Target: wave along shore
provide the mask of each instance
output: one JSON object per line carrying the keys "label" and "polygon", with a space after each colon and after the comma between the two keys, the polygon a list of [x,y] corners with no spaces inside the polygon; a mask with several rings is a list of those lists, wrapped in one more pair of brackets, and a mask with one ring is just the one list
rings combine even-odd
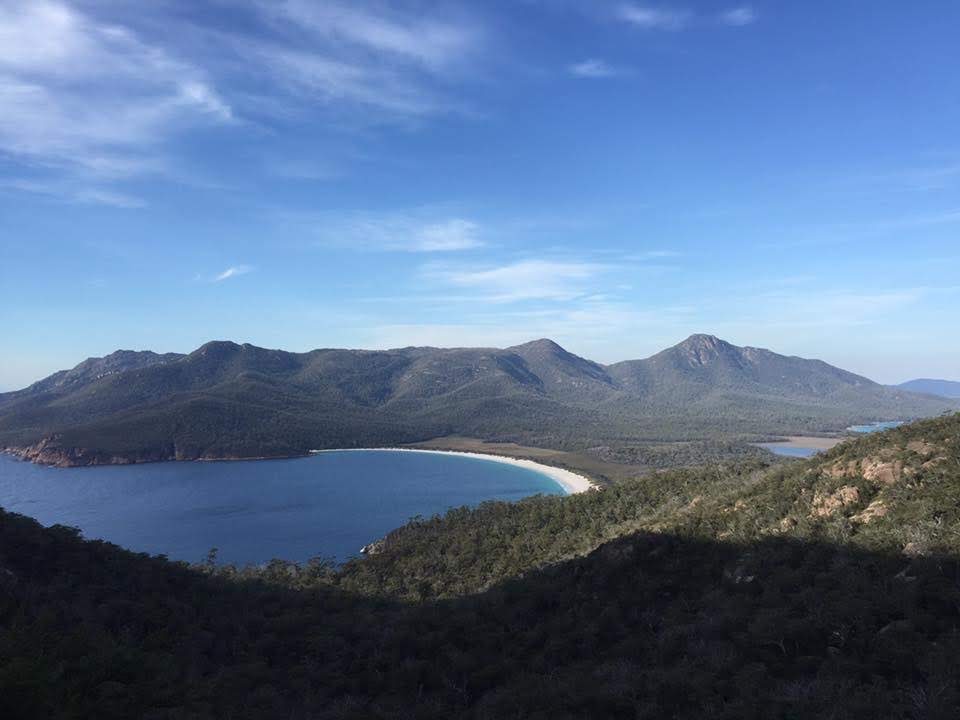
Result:
{"label": "wave along shore", "polygon": [[498,455],[460,451],[454,451],[412,448],[351,448],[345,449],[311,450],[310,454],[317,454],[331,452],[407,452],[461,456],[512,465],[535,471],[548,477],[558,484],[569,495],[581,493],[593,489],[598,489],[598,485],[587,477],[568,470],[542,464],[531,460]]}

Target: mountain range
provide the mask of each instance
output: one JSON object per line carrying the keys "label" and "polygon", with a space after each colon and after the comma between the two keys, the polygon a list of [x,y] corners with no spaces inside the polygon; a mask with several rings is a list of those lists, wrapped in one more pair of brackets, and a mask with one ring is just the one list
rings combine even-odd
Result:
{"label": "mountain range", "polygon": [[57,373],[22,390],[0,395],[0,446],[35,461],[63,465],[113,463],[174,459],[274,457],[304,454],[311,449],[396,444],[452,435],[570,448],[643,441],[682,441],[712,438],[754,438],[781,434],[838,432],[853,422],[915,419],[957,409],[960,402],[888,387],[820,361],[784,356],[765,349],[736,346],[710,335],[698,334],[651,357],[605,365],[572,354],[546,338],[504,349],[411,347],[381,351],[325,349],[294,353],[223,341],[209,342],[188,355],[119,351]]}

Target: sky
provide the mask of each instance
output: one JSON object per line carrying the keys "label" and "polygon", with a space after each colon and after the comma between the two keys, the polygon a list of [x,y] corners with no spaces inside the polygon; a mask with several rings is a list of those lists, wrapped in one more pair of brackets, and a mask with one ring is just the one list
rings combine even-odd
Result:
{"label": "sky", "polygon": [[189,0],[119,3],[102,0],[0,0],[0,390],[13,390],[82,360],[121,348],[187,352],[214,338],[300,351],[321,347],[506,346],[545,336],[600,363],[645,357],[696,332],[829,362],[889,384],[919,377],[960,378],[960,2],[660,2],[605,0],[418,1]]}

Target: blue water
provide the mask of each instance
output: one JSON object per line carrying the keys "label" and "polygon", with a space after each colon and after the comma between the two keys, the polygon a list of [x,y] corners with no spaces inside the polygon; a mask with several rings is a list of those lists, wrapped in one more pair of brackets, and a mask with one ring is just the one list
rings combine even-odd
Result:
{"label": "blue water", "polygon": [[877,432],[897,427],[905,423],[902,421],[889,421],[887,422],[878,422],[869,424],[849,426],[846,431],[863,434]]}
{"label": "blue water", "polygon": [[765,448],[778,455],[790,457],[805,458],[811,457],[819,452],[819,450],[812,448],[792,446],[788,446],[776,443],[758,443],[759,446]]}
{"label": "blue water", "polygon": [[108,540],[126,548],[193,562],[201,560],[213,546],[219,549],[218,561],[240,564],[261,563],[274,558],[302,561],[318,555],[343,560],[359,553],[360,548],[417,515],[430,516],[456,506],[477,504],[488,499],[516,500],[535,494],[562,494],[562,489],[548,477],[528,469],[469,457],[385,451],[325,453],[300,459],[233,462],[179,462],[64,469],[43,467],[0,455],[0,508],[34,517],[45,525],[57,523],[79,527],[86,537]]}

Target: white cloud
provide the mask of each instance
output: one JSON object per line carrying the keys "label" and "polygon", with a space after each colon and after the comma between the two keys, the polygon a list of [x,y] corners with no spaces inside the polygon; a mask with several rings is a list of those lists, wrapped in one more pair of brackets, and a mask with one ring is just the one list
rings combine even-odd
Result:
{"label": "white cloud", "polygon": [[756,11],[751,7],[746,5],[731,8],[724,11],[720,14],[720,20],[723,24],[736,27],[749,25],[755,22],[758,18]]}
{"label": "white cloud", "polygon": [[460,217],[450,217],[444,218],[428,217],[423,213],[403,214],[357,214],[345,217],[312,218],[311,222],[319,226],[323,244],[362,250],[375,250],[419,253],[463,251],[484,246],[481,236],[481,226],[475,221]]}
{"label": "white cloud", "polygon": [[186,20],[167,3],[148,3],[135,11],[120,4],[71,0],[0,0],[0,153],[20,166],[24,177],[44,172],[47,187],[63,187],[63,200],[90,202],[100,193],[104,202],[117,205],[122,192],[100,188],[105,181],[117,182],[146,174],[183,179],[177,168],[175,136],[200,127],[269,124],[277,118],[322,121],[333,130],[356,132],[358,126],[417,120],[432,115],[465,109],[453,96],[454,84],[473,73],[484,54],[483,25],[462,11],[440,6],[426,12],[418,5],[258,0],[255,4],[226,0],[256,22],[249,30]]}
{"label": "white cloud", "polygon": [[618,18],[639,28],[653,30],[680,30],[687,26],[692,18],[692,14],[686,10],[662,8],[632,4],[622,4],[617,11]]}
{"label": "white cloud", "polygon": [[679,251],[657,249],[633,253],[628,254],[625,259],[638,262],[645,262],[653,260],[663,260],[680,257],[683,255]]}
{"label": "white cloud", "polygon": [[110,206],[120,208],[133,209],[146,207],[146,203],[142,199],[123,193],[103,189],[93,188],[79,190],[75,194],[76,200],[81,203]]}
{"label": "white cloud", "polygon": [[[616,12],[616,18],[643,29],[676,31],[685,29],[695,21],[704,17],[686,9],[670,8],[627,3],[619,6]],[[734,27],[746,26],[757,21],[759,15],[749,4],[729,8],[719,13],[716,17],[721,24]]]}
{"label": "white cloud", "polygon": [[146,207],[145,201],[135,196],[101,187],[77,185],[73,183],[54,180],[40,180],[21,178],[1,178],[0,183],[0,189],[7,189],[36,194],[80,204],[101,205],[129,209]]}
{"label": "white cloud", "polygon": [[855,189],[858,193],[933,192],[953,189],[960,181],[960,164],[952,157],[950,162],[934,165],[909,167],[898,170],[850,175],[833,181],[846,190]]}
{"label": "white cloud", "polygon": [[415,346],[456,347],[504,347],[522,343],[535,338],[526,328],[504,326],[503,323],[480,321],[478,322],[458,324],[454,323],[397,323],[380,325],[371,328],[369,344],[372,348],[381,349]]}
{"label": "white cloud", "polygon": [[252,272],[254,268],[248,265],[238,265],[229,267],[219,274],[212,278],[212,282],[220,282]]}
{"label": "white cloud", "polygon": [[158,162],[150,150],[176,130],[189,125],[230,122],[233,113],[197,68],[169,55],[164,49],[147,44],[126,28],[95,21],[57,0],[8,0],[0,4],[0,150],[23,161],[99,174],[122,176],[156,169]]}
{"label": "white cloud", "polygon": [[453,251],[474,248],[482,244],[477,237],[479,226],[472,221],[456,218],[424,226],[415,235],[414,242],[411,247],[417,251],[427,252],[438,251]]}
{"label": "white cloud", "polygon": [[[346,103],[386,111],[393,117],[418,117],[440,112],[451,107],[420,83],[392,67],[349,62],[315,53],[292,50],[277,46],[251,45],[247,50],[259,58],[261,70],[266,70],[287,94],[289,99],[293,98],[306,103],[321,103],[326,106],[338,106]],[[381,116],[379,120],[389,119]]]}
{"label": "white cloud", "polygon": [[[351,104],[355,113],[365,107],[378,111],[365,118],[379,123],[448,112],[459,107],[448,95],[450,81],[472,71],[484,45],[481,25],[472,19],[446,14],[443,8],[427,12],[420,8],[403,11],[396,6],[378,5],[375,10],[368,5],[330,1],[318,3],[301,0],[287,0],[283,2],[261,1],[256,6],[264,19],[277,31],[278,41],[268,42],[237,36],[231,38],[237,55],[245,59],[253,54],[260,63],[248,66],[253,73],[268,77],[281,91],[281,103],[294,103],[296,112],[315,110],[316,103],[328,109]],[[270,97],[272,104],[277,104],[278,97]]]}
{"label": "white cloud", "polygon": [[893,288],[878,291],[851,289],[818,288],[814,290],[808,285],[796,287],[788,281],[784,289],[741,296],[733,295],[724,299],[722,305],[728,318],[734,318],[718,327],[753,328],[757,330],[770,330],[848,328],[871,325],[880,322],[889,323],[891,314],[906,310],[927,298],[938,295],[955,293],[957,288]]}
{"label": "white cloud", "polygon": [[260,4],[263,11],[276,19],[285,19],[300,26],[328,43],[337,43],[359,47],[374,53],[390,56],[399,61],[414,63],[430,71],[443,72],[458,64],[475,50],[479,41],[477,26],[450,19],[444,19],[418,13],[404,14],[384,6],[376,13],[358,3],[325,2],[319,3],[303,0],[288,0],[281,3],[268,2]]}
{"label": "white cloud", "polygon": [[613,77],[622,73],[619,69],[600,59],[588,59],[581,62],[575,63],[568,67],[568,72],[575,77],[592,79]]}
{"label": "white cloud", "polygon": [[589,293],[589,282],[608,268],[601,264],[585,262],[541,260],[522,260],[510,264],[483,268],[428,266],[425,270],[425,275],[451,286],[478,292],[486,302],[513,302],[525,300],[570,300]]}
{"label": "white cloud", "polygon": [[678,327],[691,327],[691,308],[677,306],[635,307],[630,304],[586,297],[567,306],[550,308],[545,310],[502,311],[486,309],[479,313],[468,315],[459,323],[404,322],[373,325],[368,334],[368,344],[373,347],[386,348],[414,345],[428,345],[444,347],[507,347],[542,337],[551,338],[572,352],[600,362],[613,362],[645,356],[676,341]]}

